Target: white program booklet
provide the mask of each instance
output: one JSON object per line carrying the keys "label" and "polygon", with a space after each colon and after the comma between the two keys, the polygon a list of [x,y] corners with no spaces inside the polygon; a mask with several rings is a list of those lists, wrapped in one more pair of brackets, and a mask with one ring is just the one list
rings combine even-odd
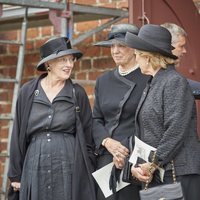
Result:
{"label": "white program booklet", "polygon": [[[135,136],[135,142],[134,149],[130,157],[129,162],[133,163],[133,165],[135,165],[137,161],[138,156],[139,157],[146,161],[146,162],[150,162],[148,160],[150,152],[155,150],[157,149],[153,147],[140,140],[140,139]],[[164,174],[165,170],[161,168],[158,168],[158,169],[160,173],[160,177],[162,182],[163,182]]]}
{"label": "white program booklet", "polygon": [[[96,171],[92,173],[93,176],[96,181],[97,182],[105,197],[106,198],[113,194],[112,190],[109,189],[109,181],[111,173],[112,168],[114,164],[113,162],[112,162]],[[118,182],[117,185],[116,191],[118,191],[130,184],[130,183],[123,182],[122,179],[122,172],[121,172],[119,184]]]}

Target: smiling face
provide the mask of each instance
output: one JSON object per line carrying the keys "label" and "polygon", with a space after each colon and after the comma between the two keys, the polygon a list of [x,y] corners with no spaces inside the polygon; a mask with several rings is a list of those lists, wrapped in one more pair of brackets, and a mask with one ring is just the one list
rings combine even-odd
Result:
{"label": "smiling face", "polygon": [[132,62],[135,60],[135,56],[134,52],[135,50],[117,42],[116,42],[111,45],[111,54],[113,58],[113,59],[117,66],[119,66],[119,65],[125,68],[127,66]]}
{"label": "smiling face", "polygon": [[73,55],[67,55],[65,56],[64,56],[48,61],[48,63],[51,75],[52,75],[58,80],[65,80],[69,78],[71,74],[72,70],[73,69],[75,60],[76,60]]}

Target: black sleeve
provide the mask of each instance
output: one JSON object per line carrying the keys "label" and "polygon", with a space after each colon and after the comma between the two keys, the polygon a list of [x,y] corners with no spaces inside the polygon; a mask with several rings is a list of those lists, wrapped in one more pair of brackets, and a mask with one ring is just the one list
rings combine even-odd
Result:
{"label": "black sleeve", "polygon": [[95,164],[95,160],[94,149],[95,147],[93,138],[92,133],[92,113],[91,108],[88,97],[85,91],[80,85],[76,84],[75,85],[75,92],[78,105],[80,109],[80,119],[82,124],[84,136],[89,157],[93,164]]}
{"label": "black sleeve", "polygon": [[95,89],[95,98],[93,112],[93,131],[92,129],[94,139],[96,146],[97,150],[98,149],[102,147],[101,144],[104,138],[110,137],[109,132],[105,127],[105,121],[104,116],[101,110],[100,101],[99,92],[100,94],[100,90],[99,86],[102,84],[99,84],[99,79],[97,79]]}

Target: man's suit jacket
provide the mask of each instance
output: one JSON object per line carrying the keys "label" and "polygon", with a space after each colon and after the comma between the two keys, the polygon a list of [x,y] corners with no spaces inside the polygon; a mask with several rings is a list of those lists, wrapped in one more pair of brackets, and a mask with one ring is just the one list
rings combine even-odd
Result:
{"label": "man's suit jacket", "polygon": [[188,82],[192,90],[194,96],[196,100],[198,99],[199,101],[200,97],[200,82],[189,79],[187,79]]}

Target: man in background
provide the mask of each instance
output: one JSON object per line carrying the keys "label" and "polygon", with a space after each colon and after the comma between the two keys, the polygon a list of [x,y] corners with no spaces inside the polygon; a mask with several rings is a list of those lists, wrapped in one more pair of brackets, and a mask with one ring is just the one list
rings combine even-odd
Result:
{"label": "man in background", "polygon": [[[162,26],[166,28],[171,33],[172,37],[172,45],[175,49],[171,52],[178,57],[175,64],[177,68],[178,66],[179,68],[181,59],[187,52],[185,47],[186,43],[186,40],[187,34],[185,30],[179,26],[173,23],[165,23],[160,26]],[[196,99],[200,99],[200,82],[189,79],[187,79],[190,85],[195,98]]]}

